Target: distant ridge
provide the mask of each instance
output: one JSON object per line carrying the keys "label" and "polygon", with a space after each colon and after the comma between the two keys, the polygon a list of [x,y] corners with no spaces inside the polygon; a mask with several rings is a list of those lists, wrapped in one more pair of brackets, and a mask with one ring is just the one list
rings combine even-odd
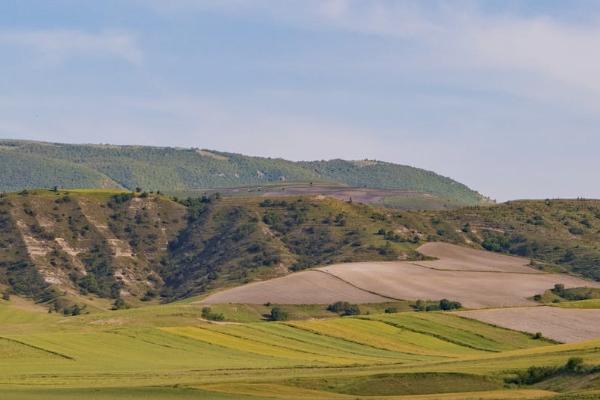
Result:
{"label": "distant ridge", "polygon": [[427,170],[375,160],[349,161],[338,159],[326,161],[295,162],[277,158],[254,157],[231,153],[192,148],[155,147],[131,145],[124,146],[99,144],[66,144],[19,140],[0,140],[0,191],[17,191],[25,189],[57,187],[66,188],[122,188],[132,190],[138,187],[146,189],[175,192],[288,183],[321,183],[363,188],[404,190],[433,195],[455,206],[480,204],[486,200],[479,193],[456,181]]}

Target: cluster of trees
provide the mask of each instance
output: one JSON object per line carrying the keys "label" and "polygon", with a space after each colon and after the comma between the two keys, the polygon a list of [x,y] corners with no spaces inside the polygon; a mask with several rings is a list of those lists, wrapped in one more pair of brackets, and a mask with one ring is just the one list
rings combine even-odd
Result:
{"label": "cluster of trees", "polygon": [[582,359],[577,357],[572,357],[562,366],[557,367],[553,366],[532,366],[524,371],[518,371],[515,376],[507,378],[505,382],[520,385],[532,385],[548,379],[563,375],[585,375],[595,373],[600,371],[600,366],[589,366],[584,364]]}
{"label": "cluster of trees", "polygon": [[285,321],[289,319],[289,313],[281,308],[281,307],[276,306],[271,309],[269,316],[269,320],[274,321]]}
{"label": "cluster of trees", "polygon": [[434,302],[421,300],[417,300],[415,304],[412,307],[417,311],[449,311],[462,308],[462,304],[457,301],[453,301],[446,299],[441,299],[440,301]]}
{"label": "cluster of trees", "polygon": [[201,315],[204,319],[212,321],[221,321],[225,320],[225,316],[221,313],[217,313],[212,311],[211,307],[203,307],[202,310]]}
{"label": "cluster of trees", "polygon": [[361,310],[357,304],[352,304],[346,301],[338,301],[334,303],[327,306],[327,310],[338,314],[342,316],[361,315]]}
{"label": "cluster of trees", "polygon": [[[564,284],[555,284],[551,291],[554,294],[559,297],[566,300],[573,301],[585,300],[600,297],[600,289],[592,288],[587,288],[583,287],[579,288],[565,288]],[[535,300],[541,300],[541,297],[538,299],[536,295],[534,299]]]}

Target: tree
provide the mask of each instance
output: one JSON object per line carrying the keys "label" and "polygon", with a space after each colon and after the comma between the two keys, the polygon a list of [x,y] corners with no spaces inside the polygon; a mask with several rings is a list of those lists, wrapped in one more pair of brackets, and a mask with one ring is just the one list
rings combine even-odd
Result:
{"label": "tree", "polygon": [[221,313],[214,313],[210,307],[203,307],[202,310],[202,318],[213,321],[223,321],[225,318],[223,314]]}
{"label": "tree", "polygon": [[112,310],[118,310],[125,309],[129,308],[129,306],[121,297],[117,298],[113,304]]}
{"label": "tree", "polygon": [[439,308],[444,311],[446,311],[460,308],[462,307],[461,303],[455,301],[451,301],[447,299],[441,299],[439,303]]}
{"label": "tree", "polygon": [[583,359],[578,357],[571,357],[573,358],[569,358],[569,359],[565,365],[564,369],[569,372],[577,372],[582,369],[583,361]]}
{"label": "tree", "polygon": [[426,302],[420,299],[416,301],[414,308],[418,311],[426,311]]}
{"label": "tree", "polygon": [[556,283],[558,284],[555,284],[553,289],[552,290],[553,293],[561,297],[563,296],[565,292],[565,288],[564,284]]}
{"label": "tree", "polygon": [[288,313],[279,307],[274,307],[271,309],[270,316],[270,320],[273,321],[283,321],[287,320],[289,316]]}
{"label": "tree", "polygon": [[356,315],[360,315],[360,310],[359,306],[355,304],[351,304],[345,301],[338,301],[328,306],[326,310],[337,313],[343,316]]}

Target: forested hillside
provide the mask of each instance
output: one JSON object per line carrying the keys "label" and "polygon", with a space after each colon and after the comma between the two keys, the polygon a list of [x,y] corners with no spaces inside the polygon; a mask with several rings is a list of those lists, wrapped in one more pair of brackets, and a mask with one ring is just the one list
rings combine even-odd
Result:
{"label": "forested hillside", "polygon": [[530,257],[539,268],[575,273],[589,278],[600,279],[600,201],[554,201],[518,202],[486,207],[472,207],[446,212],[424,212],[394,211],[322,197],[251,198],[222,198],[218,195],[177,201],[165,196],[147,192],[37,190],[6,194],[0,196],[0,289],[32,297],[59,309],[68,309],[74,304],[102,308],[132,306],[179,299],[225,287],[279,276],[314,266],[353,261],[412,259],[423,258],[414,250],[426,241],[443,241]]}
{"label": "forested hillside", "polygon": [[288,182],[323,183],[365,188],[402,190],[432,195],[454,206],[479,204],[486,200],[480,194],[453,180],[418,168],[376,161],[347,161],[341,160],[306,162],[293,162],[281,159],[264,158],[195,149],[138,146],[78,145],[9,140],[0,140],[0,191],[18,191],[23,189],[46,188],[119,188],[133,190],[138,187],[166,192],[186,192],[210,189],[277,184]]}

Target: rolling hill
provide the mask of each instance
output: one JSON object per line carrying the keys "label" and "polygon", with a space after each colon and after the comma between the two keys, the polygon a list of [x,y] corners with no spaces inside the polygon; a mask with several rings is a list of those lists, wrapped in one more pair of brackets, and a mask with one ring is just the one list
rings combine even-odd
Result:
{"label": "rolling hill", "polygon": [[422,169],[378,161],[349,161],[341,160],[302,162],[294,162],[281,159],[254,157],[215,151],[163,147],[65,144],[0,139],[0,191],[16,191],[39,188],[118,188],[132,190],[139,187],[149,190],[159,190],[173,194],[192,194],[218,188],[225,189],[264,186],[285,186],[291,183],[301,183],[308,189],[318,186],[387,190],[391,192],[378,195],[387,198],[387,203],[401,205],[416,201],[427,208],[452,207],[481,204],[489,201],[478,193],[453,180]]}
{"label": "rolling hill", "polygon": [[[599,256],[600,202],[579,200],[520,202],[487,207],[473,207],[452,211],[395,211],[318,196],[269,198],[208,196],[177,201],[157,193],[98,190],[35,190],[4,194],[0,198],[0,289],[30,297],[55,309],[70,312],[75,305],[92,310],[144,305],[187,298],[255,281],[279,277],[311,268],[334,264],[404,260],[419,263],[411,268],[436,266],[425,258],[430,253],[417,248],[428,242],[446,242],[522,256],[539,272],[564,272],[598,280]],[[454,257],[446,252],[436,256],[448,260]],[[535,287],[542,293],[553,285],[548,281],[548,287]],[[463,258],[450,265],[466,266]],[[429,298],[436,299],[434,287]]]}

